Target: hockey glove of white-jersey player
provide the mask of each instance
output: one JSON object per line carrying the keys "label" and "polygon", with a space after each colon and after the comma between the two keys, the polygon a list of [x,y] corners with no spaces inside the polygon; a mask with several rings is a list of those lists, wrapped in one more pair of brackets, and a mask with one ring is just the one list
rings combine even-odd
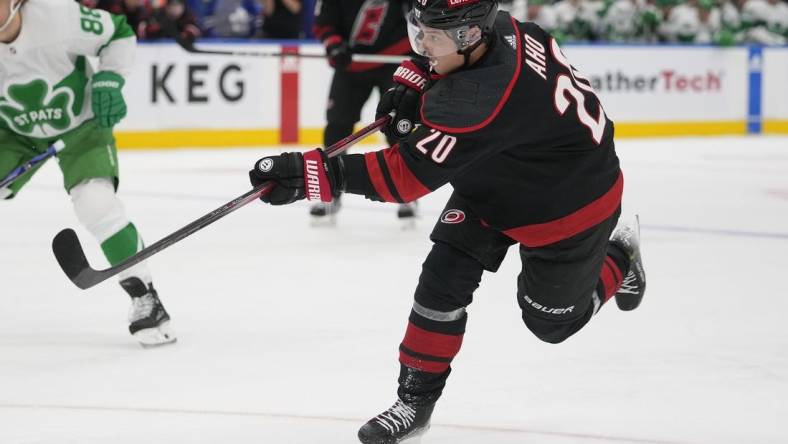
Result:
{"label": "hockey glove of white-jersey player", "polygon": [[122,92],[122,88],[125,83],[123,77],[113,72],[107,71],[102,71],[97,73],[93,76],[91,81],[92,95],[92,110],[95,118],[98,125],[104,128],[111,128],[127,115],[127,107]]}
{"label": "hockey glove of white-jersey player", "polygon": [[263,201],[275,205],[285,205],[304,199],[330,202],[338,193],[341,177],[339,166],[333,167],[323,150],[318,148],[304,153],[296,152],[288,152],[278,155],[265,157],[257,161],[253,169],[249,171],[250,182],[256,187],[268,181],[272,181],[276,184],[273,189],[259,198]]}
{"label": "hockey glove of white-jersey player", "polygon": [[394,86],[383,94],[376,110],[376,119],[389,114],[393,111],[394,115],[389,124],[382,128],[382,132],[389,137],[400,140],[406,139],[420,119],[420,100],[427,83],[427,75],[429,68],[428,61],[415,58],[404,62],[398,67],[393,76]]}

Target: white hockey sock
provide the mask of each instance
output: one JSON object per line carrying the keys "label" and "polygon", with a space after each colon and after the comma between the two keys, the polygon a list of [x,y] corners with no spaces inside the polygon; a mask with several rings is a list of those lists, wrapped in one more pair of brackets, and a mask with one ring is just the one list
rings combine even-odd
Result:
{"label": "white hockey sock", "polygon": [[[122,204],[116,195],[113,183],[109,178],[92,178],[81,182],[71,189],[70,193],[75,212],[79,220],[101,245],[105,255],[112,265],[142,249],[142,242],[133,224],[129,221]],[[152,280],[146,264],[142,262],[120,273],[118,279],[123,280],[130,277],[137,277],[148,285]]]}

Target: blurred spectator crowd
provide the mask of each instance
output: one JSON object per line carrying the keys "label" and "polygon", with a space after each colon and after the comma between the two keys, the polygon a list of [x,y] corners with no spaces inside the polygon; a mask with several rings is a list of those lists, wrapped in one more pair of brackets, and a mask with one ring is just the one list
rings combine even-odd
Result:
{"label": "blurred spectator crowd", "polygon": [[[535,21],[562,42],[580,42],[687,43],[729,45],[743,43],[757,43],[769,45],[788,45],[788,0],[499,0],[501,8],[507,10],[520,21]],[[309,38],[314,0],[80,0],[83,4],[126,16],[140,39],[173,38],[189,42],[199,37],[291,39]]]}
{"label": "blurred spectator crowd", "polygon": [[592,42],[597,41],[614,42],[651,43],[661,42],[729,45],[743,43],[758,43],[768,45],[785,45],[788,41],[788,1],[784,0],[562,0],[555,2],[547,0],[502,0],[501,5],[517,19],[536,22],[562,42]]}
{"label": "blurred spectator crowd", "polygon": [[306,37],[304,30],[308,29],[303,19],[304,7],[302,0],[78,0],[82,5],[106,10],[115,14],[124,15],[140,39],[152,40],[164,38],[172,38],[187,42],[191,42],[200,37],[239,38],[297,39]]}

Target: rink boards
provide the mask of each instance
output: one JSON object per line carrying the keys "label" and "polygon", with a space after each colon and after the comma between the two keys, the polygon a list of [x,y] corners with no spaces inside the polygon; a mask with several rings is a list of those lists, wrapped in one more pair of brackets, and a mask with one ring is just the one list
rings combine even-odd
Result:
{"label": "rink boards", "polygon": [[[265,57],[240,57],[192,54],[171,43],[140,44],[134,71],[127,80],[125,92],[129,106],[129,115],[118,127],[117,138],[122,148],[153,147],[274,145],[292,143],[319,145],[322,140],[322,129],[325,123],[325,108],[332,71],[324,59]],[[613,45],[572,45],[565,48],[570,61],[589,79],[602,98],[608,116],[616,122],[616,135],[625,137],[762,133],[788,133],[788,48]],[[201,43],[204,48],[279,52],[283,50],[314,54],[322,54],[322,48],[314,43],[260,44],[237,42]],[[377,100],[372,98],[363,110],[362,121],[372,121]]]}

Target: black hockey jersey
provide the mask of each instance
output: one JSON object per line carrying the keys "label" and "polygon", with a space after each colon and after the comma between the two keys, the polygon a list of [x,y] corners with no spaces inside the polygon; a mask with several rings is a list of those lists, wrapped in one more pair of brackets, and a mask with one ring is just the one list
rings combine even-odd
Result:
{"label": "black hockey jersey", "polygon": [[[346,41],[354,53],[399,55],[408,54],[411,50],[408,38],[405,17],[409,2],[404,0],[318,0],[316,4],[313,32],[318,39],[325,44],[337,38]],[[378,64],[356,62],[347,67],[346,71],[362,71],[382,66]]]}
{"label": "black hockey jersey", "polygon": [[606,115],[588,80],[572,67],[553,38],[534,23],[519,23],[504,12],[500,12],[495,23],[495,34],[489,50],[472,66],[435,79],[422,98],[422,124],[401,144],[373,153],[350,155],[344,158],[346,191],[389,202],[412,201],[448,183],[488,225],[527,246],[542,246],[570,237],[594,226],[610,216],[620,205],[623,188],[623,180],[613,142],[614,124]]}

